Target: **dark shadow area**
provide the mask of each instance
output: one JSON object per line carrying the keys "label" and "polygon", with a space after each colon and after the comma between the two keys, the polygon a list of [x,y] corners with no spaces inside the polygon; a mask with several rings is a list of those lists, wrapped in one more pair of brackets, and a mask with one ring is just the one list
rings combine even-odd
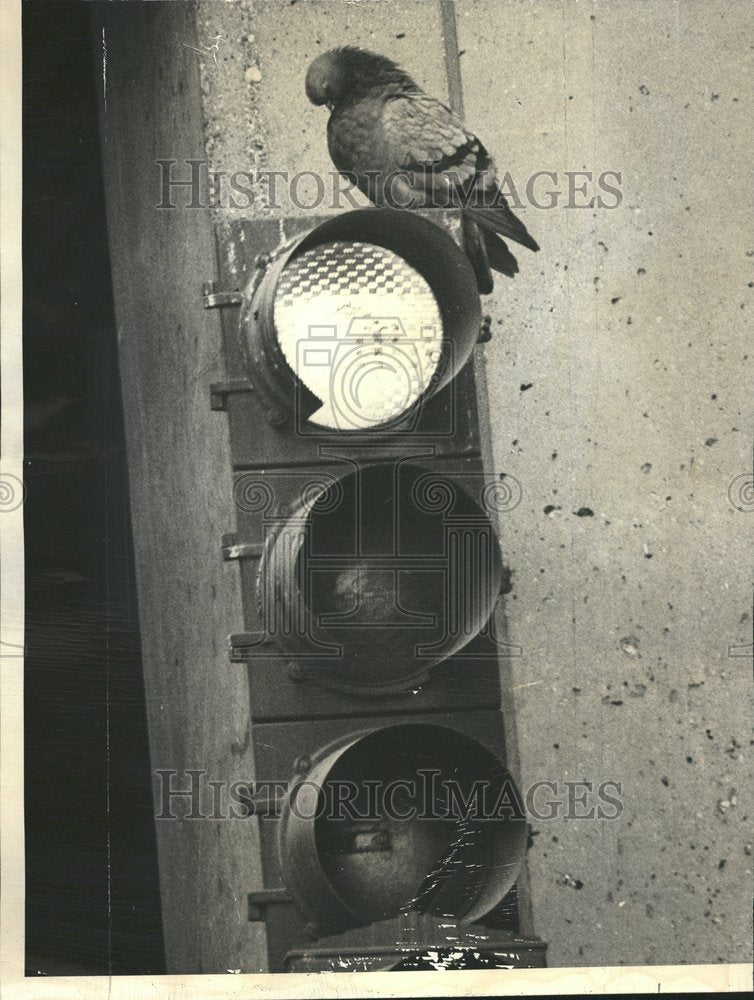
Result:
{"label": "dark shadow area", "polygon": [[24,314],[26,613],[25,713],[26,949],[28,975],[160,973],[164,964],[149,758],[128,501],[127,478],[97,119],[96,71],[86,3],[33,1],[23,8]]}

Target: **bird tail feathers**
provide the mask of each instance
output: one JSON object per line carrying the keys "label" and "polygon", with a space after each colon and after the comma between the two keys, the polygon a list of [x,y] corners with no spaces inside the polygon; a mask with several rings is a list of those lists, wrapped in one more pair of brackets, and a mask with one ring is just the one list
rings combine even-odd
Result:
{"label": "bird tail feathers", "polygon": [[490,267],[499,272],[509,277],[513,277],[519,270],[517,261],[503,240],[493,232],[486,230],[482,230],[487,260]]}
{"label": "bird tail feathers", "polygon": [[486,235],[468,215],[464,214],[462,221],[463,225],[464,249],[474,269],[479,293],[486,295],[491,293],[493,289],[493,283],[486,248]]}
{"label": "bird tail feathers", "polygon": [[535,252],[539,250],[539,246],[529,233],[524,225],[513,213],[508,206],[501,206],[495,207],[476,207],[467,209],[472,218],[484,229],[511,239]]}

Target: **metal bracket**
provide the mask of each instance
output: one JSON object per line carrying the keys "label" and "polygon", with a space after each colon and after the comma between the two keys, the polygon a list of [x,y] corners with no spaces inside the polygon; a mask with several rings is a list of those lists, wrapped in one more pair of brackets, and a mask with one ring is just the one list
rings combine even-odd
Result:
{"label": "metal bracket", "polygon": [[279,817],[282,811],[284,800],[284,796],[280,795],[271,795],[268,793],[255,793],[251,797],[249,816],[272,817]]}
{"label": "metal bracket", "polygon": [[239,290],[231,291],[217,291],[215,281],[207,281],[202,284],[202,289],[203,305],[205,309],[218,308],[228,306],[240,306],[243,301],[243,295]]}
{"label": "metal bracket", "polygon": [[227,533],[222,535],[222,556],[225,561],[249,559],[259,559],[264,551],[264,544],[256,542],[244,543],[239,543],[236,533]]}
{"label": "metal bracket", "polygon": [[283,888],[254,891],[248,894],[248,920],[254,922],[262,921],[266,919],[266,910],[269,906],[276,905],[290,905],[294,902],[287,891]]}
{"label": "metal bracket", "polygon": [[259,631],[233,634],[229,636],[230,650],[230,661],[234,663],[245,663],[251,659],[251,655],[250,650],[261,646],[272,644],[272,639],[265,632]]}
{"label": "metal bracket", "polygon": [[248,378],[239,378],[210,384],[210,410],[223,412],[227,411],[227,404],[228,396],[232,393],[254,392],[254,385]]}

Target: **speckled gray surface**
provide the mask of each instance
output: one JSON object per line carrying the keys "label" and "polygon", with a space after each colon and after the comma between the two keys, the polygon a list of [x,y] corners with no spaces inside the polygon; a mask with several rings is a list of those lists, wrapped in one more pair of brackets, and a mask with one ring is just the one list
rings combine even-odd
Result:
{"label": "speckled gray surface", "polygon": [[525,652],[511,662],[523,783],[544,780],[620,780],[625,811],[616,821],[555,820],[538,823],[529,858],[535,928],[549,943],[552,965],[751,961],[752,660],[728,655],[729,646],[751,641],[752,513],[736,510],[728,495],[732,480],[752,469],[752,316],[751,59],[746,6],[738,3],[666,3],[526,4],[463,0],[457,4],[466,116],[520,188],[536,170],[621,170],[623,202],[617,209],[526,209],[522,216],[543,247],[539,255],[518,254],[522,270],[514,282],[499,283],[491,303],[494,337],[486,349],[496,463],[523,483],[524,502],[502,524],[514,589],[507,606],[512,638]]}
{"label": "speckled gray surface", "polygon": [[[325,179],[327,194],[332,190],[335,171],[327,151],[325,136],[327,110],[311,106],[303,93],[306,70],[313,57],[333,46],[351,44],[372,48],[415,68],[417,78],[430,92],[447,96],[439,5],[433,0],[412,0],[408,2],[321,0],[217,3],[213,0],[198,0],[199,43],[208,49],[219,43],[216,62],[210,50],[201,59],[208,159],[211,170],[240,171],[287,171],[290,177],[307,170]],[[255,200],[248,214],[305,213],[288,195],[285,181],[275,181],[277,207],[270,204],[269,185],[263,181],[254,186]],[[301,204],[310,205],[318,195],[316,181],[302,177],[295,194]],[[357,195],[361,205],[369,202]],[[239,213],[230,209],[233,218]]]}
{"label": "speckled gray surface", "polygon": [[[522,483],[523,501],[501,525],[514,588],[507,602],[511,638],[525,653],[511,662],[522,780],[621,782],[624,813],[616,820],[557,819],[535,822],[529,860],[535,929],[549,944],[550,965],[575,965],[751,961],[752,660],[729,654],[729,647],[750,641],[754,513],[735,509],[728,486],[751,469],[752,427],[752,141],[750,7],[740,2],[677,3],[654,0],[573,3],[458,0],[457,11],[466,118],[522,193],[535,171],[556,171],[561,204],[548,210],[526,207],[520,214],[543,247],[537,257],[521,249],[516,281],[501,279],[490,301],[494,340],[485,348],[496,465]],[[325,144],[326,113],[306,103],[302,80],[310,58],[335,43],[362,44],[399,59],[431,93],[447,95],[438,4],[432,1],[241,3],[200,2],[197,7],[208,156],[215,170],[332,171]],[[567,170],[620,171],[623,201],[618,208],[566,208]],[[274,214],[261,187],[250,214]]]}

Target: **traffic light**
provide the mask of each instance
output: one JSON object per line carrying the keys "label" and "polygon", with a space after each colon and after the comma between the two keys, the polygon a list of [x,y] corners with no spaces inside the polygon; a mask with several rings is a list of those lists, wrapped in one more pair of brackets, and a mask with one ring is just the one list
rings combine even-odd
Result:
{"label": "traffic light", "polygon": [[278,248],[269,258],[264,258],[245,290],[241,310],[241,333],[253,382],[268,406],[268,415],[281,424],[295,415],[298,434],[315,434],[328,430],[352,432],[410,426],[410,414],[418,415],[424,401],[439,392],[468,359],[477,340],[481,321],[480,305],[465,257],[445,231],[419,215],[391,210],[366,210],[337,215]]}
{"label": "traffic light", "polygon": [[414,212],[369,208],[310,222],[296,218],[277,223],[225,222],[218,243],[222,287],[205,286],[205,307],[223,307],[223,341],[228,380],[211,388],[212,407],[227,413],[234,475],[235,531],[222,539],[223,557],[239,564],[245,623],[230,636],[231,660],[248,668],[255,769],[248,820],[259,822],[263,886],[252,887],[241,870],[237,889],[248,892],[250,918],[266,923],[269,971],[357,968],[423,968],[441,954],[447,968],[543,964],[543,944],[519,936],[515,884],[526,847],[526,823],[518,791],[507,769],[499,684],[500,657],[511,653],[496,629],[495,611],[504,574],[495,516],[518,502],[517,483],[484,469],[473,352],[486,335],[473,267],[463,251],[462,219],[452,211]]}

